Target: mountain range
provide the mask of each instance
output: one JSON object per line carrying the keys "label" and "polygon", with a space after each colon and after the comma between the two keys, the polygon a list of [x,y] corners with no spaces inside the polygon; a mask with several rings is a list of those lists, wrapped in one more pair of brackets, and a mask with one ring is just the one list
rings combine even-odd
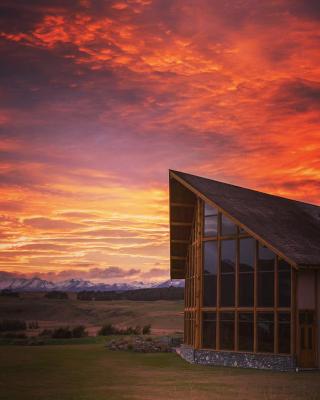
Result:
{"label": "mountain range", "polygon": [[0,290],[23,291],[52,291],[56,290],[61,291],[70,291],[74,292],[85,291],[119,291],[134,290],[146,288],[156,288],[179,287],[184,287],[184,280],[167,280],[163,282],[151,283],[140,282],[122,283],[114,283],[110,284],[102,283],[95,283],[87,280],[79,279],[71,279],[59,282],[53,282],[42,279],[38,277],[26,278],[7,277],[0,280]]}

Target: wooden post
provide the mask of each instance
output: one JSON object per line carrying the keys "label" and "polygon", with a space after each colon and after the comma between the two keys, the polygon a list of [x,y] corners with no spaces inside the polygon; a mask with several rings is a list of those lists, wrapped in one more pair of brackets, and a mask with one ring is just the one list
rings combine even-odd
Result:
{"label": "wooden post", "polygon": [[257,352],[258,348],[257,337],[257,305],[258,285],[258,243],[259,242],[255,241],[255,251],[254,270],[254,347],[254,352]]}
{"label": "wooden post", "polygon": [[279,345],[278,334],[279,330],[278,327],[279,321],[277,309],[278,308],[279,290],[278,277],[279,279],[278,272],[278,258],[279,257],[275,256],[274,275],[274,306],[273,310],[274,314],[274,353],[278,354],[279,352]]}

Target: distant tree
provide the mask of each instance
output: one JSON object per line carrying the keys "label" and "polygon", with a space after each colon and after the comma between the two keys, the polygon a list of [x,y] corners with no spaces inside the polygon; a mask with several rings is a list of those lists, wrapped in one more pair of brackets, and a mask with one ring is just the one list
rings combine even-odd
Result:
{"label": "distant tree", "polygon": [[72,337],[75,338],[81,338],[87,336],[88,336],[88,332],[86,330],[85,326],[81,325],[77,326],[72,329]]}
{"label": "distant tree", "polygon": [[51,291],[45,294],[45,296],[46,298],[51,299],[56,299],[63,300],[68,299],[68,294],[66,292],[60,291]]}
{"label": "distant tree", "polygon": [[4,320],[0,321],[0,332],[9,331],[15,331],[26,330],[27,326],[26,327],[26,322],[22,320]]}
{"label": "distant tree", "polygon": [[98,335],[102,336],[106,336],[116,334],[120,332],[111,324],[106,324],[101,327],[102,328],[98,331]]}
{"label": "distant tree", "polygon": [[151,333],[151,324],[146,324],[148,325],[143,326],[142,330],[142,334],[145,335],[147,335]]}

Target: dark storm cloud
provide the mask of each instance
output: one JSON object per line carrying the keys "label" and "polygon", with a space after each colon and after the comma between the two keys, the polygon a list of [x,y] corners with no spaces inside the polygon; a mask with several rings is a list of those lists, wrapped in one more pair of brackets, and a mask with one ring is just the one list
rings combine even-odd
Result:
{"label": "dark storm cloud", "polygon": [[295,80],[293,81],[286,82],[279,86],[273,99],[273,104],[280,112],[291,113],[301,113],[306,112],[312,110],[320,110],[320,83],[306,80]]}
{"label": "dark storm cloud", "polygon": [[288,8],[291,13],[297,17],[303,18],[307,18],[313,20],[320,21],[320,4],[319,0],[291,0],[287,2],[287,4]]}

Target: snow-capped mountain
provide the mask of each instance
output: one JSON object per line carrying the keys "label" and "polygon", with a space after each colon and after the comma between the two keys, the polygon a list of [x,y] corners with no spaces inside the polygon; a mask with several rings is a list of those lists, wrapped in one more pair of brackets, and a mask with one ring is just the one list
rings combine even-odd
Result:
{"label": "snow-capped mountain", "polygon": [[49,281],[44,280],[37,277],[34,277],[30,279],[24,278],[11,278],[0,281],[0,289],[6,289],[16,291],[46,291],[55,290],[55,284]]}
{"label": "snow-capped mountain", "polygon": [[29,278],[4,277],[6,278],[0,278],[0,290],[5,289],[15,291],[50,291],[54,290],[79,292],[80,291],[120,291],[135,290],[145,288],[156,288],[179,287],[184,287],[184,280],[168,280],[164,282],[158,283],[153,282],[149,283],[142,282],[120,283],[114,283],[110,284],[102,283],[95,283],[87,280],[79,279],[71,279],[59,282],[51,282],[37,277]]}
{"label": "snow-capped mountain", "polygon": [[175,287],[184,288],[185,284],[184,280],[182,279],[178,279],[174,280],[168,280],[161,283],[159,283],[152,287],[162,288],[173,287]]}

